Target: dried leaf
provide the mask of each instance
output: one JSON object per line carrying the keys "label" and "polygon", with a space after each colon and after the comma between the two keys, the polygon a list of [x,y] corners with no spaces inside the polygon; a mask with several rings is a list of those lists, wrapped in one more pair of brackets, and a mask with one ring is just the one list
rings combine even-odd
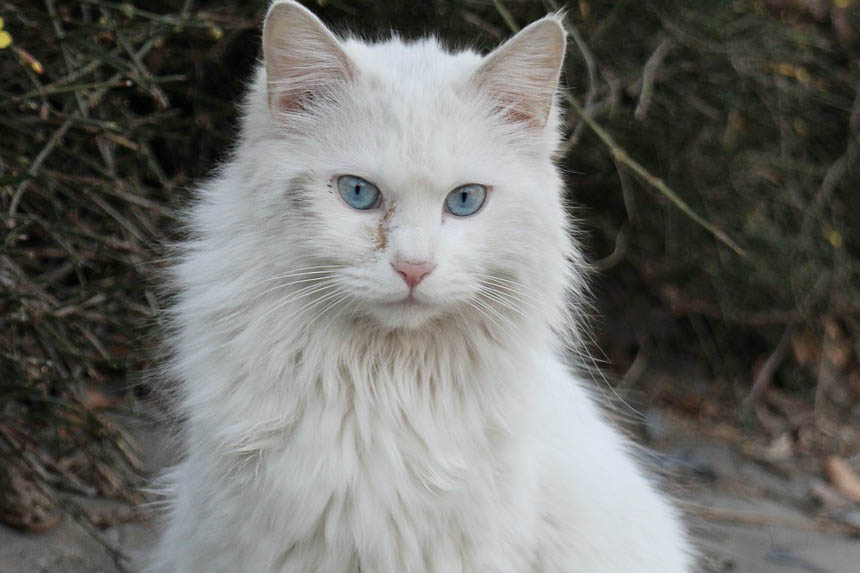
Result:
{"label": "dried leaf", "polygon": [[122,404],[122,397],[112,396],[89,384],[83,391],[81,397],[81,403],[89,410],[94,410],[115,408]]}
{"label": "dried leaf", "polygon": [[836,456],[828,456],[823,463],[823,469],[827,478],[840,493],[847,498],[855,502],[860,503],[860,476],[842,459]]}
{"label": "dried leaf", "polygon": [[36,476],[31,476],[23,469],[22,465],[11,459],[8,463],[0,464],[0,520],[13,527],[32,533],[45,533],[57,527],[62,521],[62,513],[56,500],[50,490],[41,483]]}
{"label": "dried leaf", "polygon": [[797,364],[804,366],[813,364],[817,361],[819,349],[815,338],[808,329],[796,331],[791,339],[792,354]]}

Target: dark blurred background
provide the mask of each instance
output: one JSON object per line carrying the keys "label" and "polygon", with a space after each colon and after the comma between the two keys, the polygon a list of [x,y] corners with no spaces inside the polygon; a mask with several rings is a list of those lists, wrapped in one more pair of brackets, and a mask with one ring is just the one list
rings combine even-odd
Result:
{"label": "dark blurred background", "polygon": [[[860,395],[860,2],[849,0],[579,0],[565,5],[571,35],[565,74],[566,140],[560,160],[570,187],[569,198],[593,266],[595,357],[609,376],[597,385],[628,403],[686,420],[688,427],[738,436],[760,436],[765,444],[787,436],[796,455],[852,457],[859,452]],[[264,2],[48,0],[0,1],[0,353],[0,450],[4,459],[23,458],[19,470],[0,471],[0,481],[41,480],[45,496],[72,480],[82,489],[132,500],[140,462],[113,411],[135,412],[151,393],[145,374],[155,359],[159,312],[164,305],[156,279],[170,241],[180,238],[176,216],[192,195],[191,189],[228,151],[236,136],[236,103],[258,57]],[[337,30],[374,39],[396,30],[408,39],[434,32],[456,47],[489,50],[519,27],[563,6],[541,0],[310,0],[303,2]],[[7,502],[6,522],[36,520]]]}

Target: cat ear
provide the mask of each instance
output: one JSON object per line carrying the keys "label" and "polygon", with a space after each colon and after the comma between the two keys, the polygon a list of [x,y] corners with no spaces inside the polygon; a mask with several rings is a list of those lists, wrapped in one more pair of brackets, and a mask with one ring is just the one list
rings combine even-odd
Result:
{"label": "cat ear", "polygon": [[529,25],[490,54],[472,78],[473,83],[483,90],[502,107],[510,119],[537,127],[543,127],[547,120],[558,83],[566,45],[566,34],[558,16],[550,15]]}
{"label": "cat ear", "polygon": [[269,107],[273,113],[302,110],[313,98],[330,94],[349,81],[353,73],[352,63],[337,39],[313,13],[296,2],[281,0],[274,3],[268,11],[263,28],[263,52],[267,79]]}

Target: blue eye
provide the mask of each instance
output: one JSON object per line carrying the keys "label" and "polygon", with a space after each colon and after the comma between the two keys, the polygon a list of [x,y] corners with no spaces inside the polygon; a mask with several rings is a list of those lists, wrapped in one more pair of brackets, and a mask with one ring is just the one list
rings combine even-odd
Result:
{"label": "blue eye", "polygon": [[378,206],[381,196],[378,188],[373,184],[359,177],[351,175],[344,175],[337,178],[337,183],[338,191],[347,204],[356,209],[361,210],[367,210]]}
{"label": "blue eye", "polygon": [[471,215],[478,211],[486,201],[487,189],[484,185],[476,184],[468,184],[457,188],[450,192],[446,198],[445,204],[448,211],[453,215],[463,217]]}

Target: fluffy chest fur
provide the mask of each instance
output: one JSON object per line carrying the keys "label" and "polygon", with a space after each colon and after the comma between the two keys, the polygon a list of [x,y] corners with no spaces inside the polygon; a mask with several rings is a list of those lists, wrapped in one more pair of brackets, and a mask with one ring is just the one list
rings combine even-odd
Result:
{"label": "fluffy chest fur", "polygon": [[[197,407],[200,417],[190,435],[188,473],[179,477],[196,504],[205,505],[218,498],[217,509],[257,534],[226,560],[215,548],[233,544],[242,533],[226,527],[220,540],[208,524],[216,570],[232,570],[224,563],[258,563],[261,571],[357,571],[359,566],[368,571],[495,571],[526,570],[534,557],[534,493],[537,487],[535,452],[534,385],[528,381],[538,378],[537,357],[528,352],[486,361],[499,343],[474,333],[442,339],[421,336],[409,341],[361,336],[345,340],[342,329],[328,340],[306,340],[298,354],[282,354],[282,374],[277,380],[247,379],[241,383],[261,391],[220,395]],[[325,359],[317,362],[311,357],[323,350]]]}

